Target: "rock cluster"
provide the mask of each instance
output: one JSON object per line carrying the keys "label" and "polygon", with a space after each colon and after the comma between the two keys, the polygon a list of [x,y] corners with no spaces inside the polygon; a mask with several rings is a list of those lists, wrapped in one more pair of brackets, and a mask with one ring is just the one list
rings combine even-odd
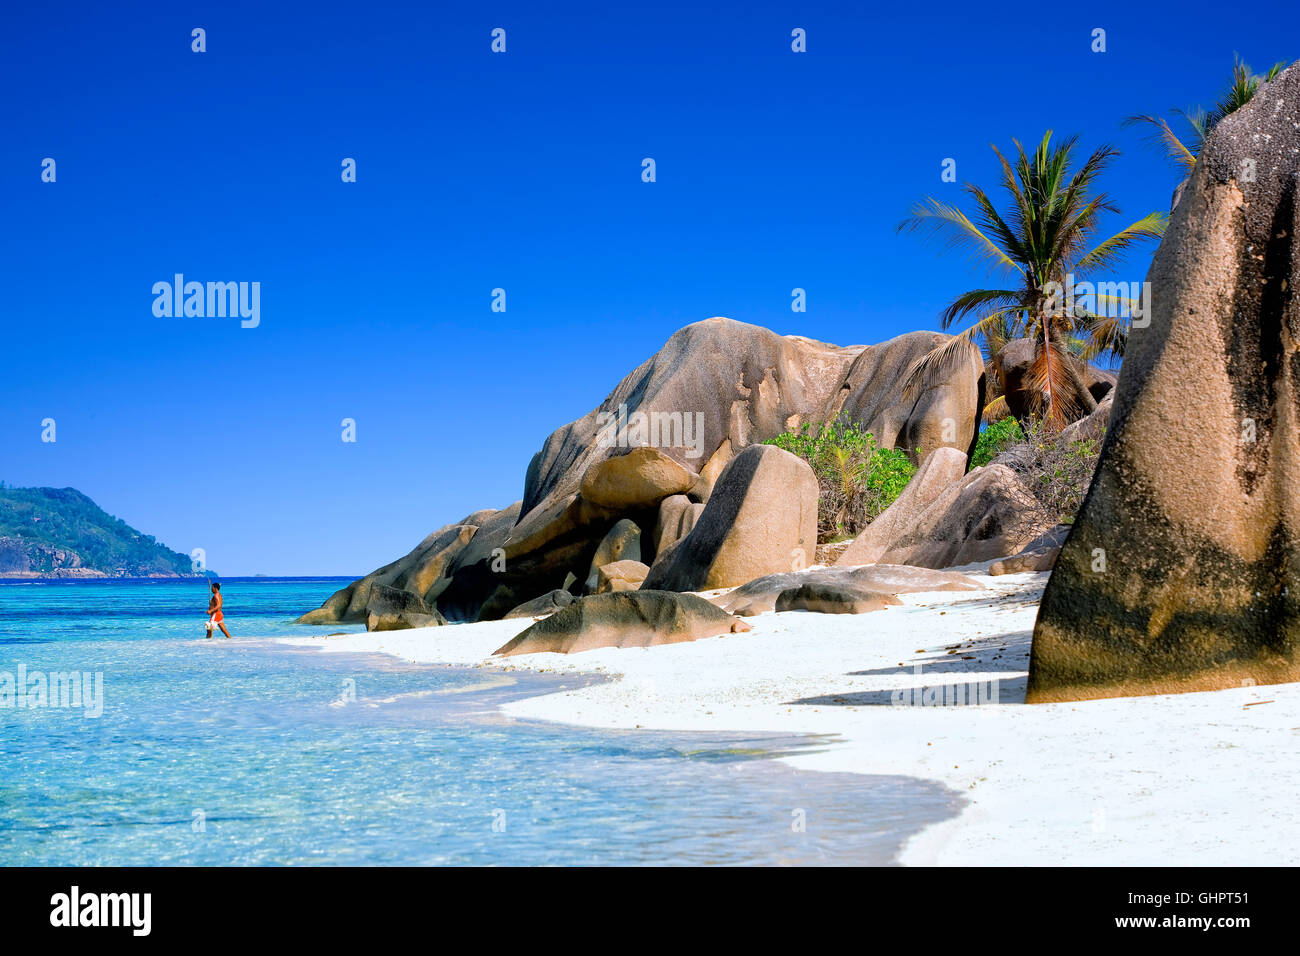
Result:
{"label": "rock cluster", "polygon": [[947,446],[964,454],[975,440],[984,369],[971,364],[906,400],[902,384],[915,359],[947,338],[939,333],[911,333],[875,346],[836,346],[717,317],[682,328],[649,360],[627,375],[596,409],[550,434],[527,468],[522,501],[498,511],[481,511],[436,531],[406,556],[347,586],[301,620],[307,624],[370,620],[369,606],[379,586],[408,591],[450,621],[492,620],[523,612],[538,599],[562,590],[573,596],[630,588],[646,565],[641,587],[677,590],[733,586],[769,572],[791,570],[813,563],[816,545],[816,481],[806,463],[763,442],[791,429],[844,414],[872,431],[882,448],[902,447],[918,461]]}

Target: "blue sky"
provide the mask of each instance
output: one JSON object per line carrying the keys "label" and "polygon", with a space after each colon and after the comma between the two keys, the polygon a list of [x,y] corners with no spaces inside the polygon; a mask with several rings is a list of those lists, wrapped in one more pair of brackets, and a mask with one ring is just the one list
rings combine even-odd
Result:
{"label": "blue sky", "polygon": [[[1295,2],[1251,4],[1249,15],[1171,3],[1009,6],[922,3],[894,13],[858,4],[492,4],[223,4],[9,5],[0,32],[0,195],[6,357],[0,388],[0,478],[12,485],[75,486],[116,515],[183,552],[201,546],[221,574],[361,574],[401,554],[440,524],[520,498],[526,462],[551,430],[587,412],[680,326],[717,314],[842,344],[875,342],[914,328],[932,328],[945,301],[985,279],[959,256],[893,228],[922,195],[957,198],[959,186],[940,182],[941,160],[956,158],[958,179],[997,185],[991,143],[1037,140],[1046,128],[1124,150],[1103,184],[1124,211],[1115,228],[1167,204],[1179,175],[1122,118],[1212,101],[1238,52],[1257,69],[1298,56]],[[194,280],[261,282],[261,325],[244,330],[237,319],[154,317],[152,285],[179,272]],[[1142,279],[1149,250],[1115,279]],[[807,289],[807,313],[790,312],[792,288]],[[357,183],[340,181],[342,158],[357,159]],[[207,30],[207,53],[191,52],[191,28]],[[357,420],[356,444],[340,441],[342,418]],[[793,28],[806,29],[808,53],[790,51]],[[506,29],[507,53],[489,51],[494,27]],[[657,183],[641,182],[642,158],[656,159]],[[57,160],[57,182],[40,182],[43,158]],[[507,312],[491,312],[491,289],[506,289]],[[56,419],[57,442],[41,442],[41,419]],[[1091,52],[1091,31],[1106,29],[1107,52]]]}

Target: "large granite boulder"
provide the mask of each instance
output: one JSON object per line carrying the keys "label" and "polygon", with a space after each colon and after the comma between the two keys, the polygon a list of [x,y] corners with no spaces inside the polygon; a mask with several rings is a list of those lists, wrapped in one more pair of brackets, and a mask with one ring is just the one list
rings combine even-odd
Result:
{"label": "large granite boulder", "polygon": [[692,471],[714,480],[736,451],[818,418],[860,347],[845,348],[794,336],[782,336],[763,328],[720,317],[688,325],[671,336],[661,349],[621,381],[601,404],[583,417],[553,432],[530,463],[525,484],[524,515],[580,491],[583,476],[599,461],[626,454],[628,448],[650,446]]}
{"label": "large granite boulder", "polygon": [[[890,523],[890,530],[896,529],[882,549],[878,540],[873,539],[868,553],[879,563],[907,565],[937,569],[954,567],[1014,555],[1054,522],[1046,520],[1031,491],[1011,468],[996,463],[973,470],[956,482],[949,484],[938,497],[907,522]],[[846,551],[836,566],[849,565],[856,560]]]}
{"label": "large granite boulder", "polygon": [[1054,567],[1062,546],[1069,532],[1070,525],[1061,524],[1050,529],[1031,541],[1018,554],[992,562],[988,573],[993,576],[1017,573],[1049,571]]}
{"label": "large granite boulder", "polygon": [[1033,638],[1027,698],[1033,702],[1190,691],[1300,680],[1300,311],[1295,294],[1300,281],[1300,66],[1293,65],[1259,89],[1250,102],[1220,122],[1207,140],[1151,265],[1152,306],[1149,327],[1132,330],[1097,471],[1044,594]]}
{"label": "large granite boulder", "polygon": [[966,453],[953,448],[939,448],[927,456],[897,499],[880,514],[852,541],[835,562],[837,566],[869,565],[880,562],[893,545],[913,529],[927,509],[964,478],[967,460]]}
{"label": "large granite boulder", "polygon": [[[496,619],[516,603],[563,585],[569,574],[582,575],[577,580],[586,581],[597,552],[609,531],[620,519],[619,511],[590,503],[574,493],[524,517],[506,531],[501,546],[502,561],[481,566],[473,571],[485,584],[495,589],[478,603],[478,620]],[[651,520],[654,512],[632,512],[628,519],[638,526]]]}
{"label": "large granite boulder", "polygon": [[436,609],[428,605],[417,595],[409,591],[384,585],[373,585],[366,613],[366,631],[384,631],[444,625],[448,622]]}
{"label": "large granite boulder", "polygon": [[801,458],[771,445],[752,445],[740,452],[721,474],[707,503],[689,534],[670,549],[664,560],[654,563],[642,587],[648,590],[693,591],[735,586],[767,573],[798,568],[810,563],[816,546],[818,482],[811,468]]}
{"label": "large granite boulder", "polygon": [[819,613],[866,613],[902,603],[896,596],[845,584],[821,582],[809,582],[787,589],[778,594],[774,609],[779,612],[796,611],[807,611]]}
{"label": "large granite boulder", "polygon": [[508,507],[494,513],[484,522],[466,547],[452,559],[444,573],[450,580],[438,595],[437,603],[440,611],[451,621],[475,621],[484,602],[497,591],[509,566],[504,559],[504,551],[509,535],[520,515],[521,503],[515,502]]}
{"label": "large granite boulder", "polygon": [[583,475],[580,490],[581,497],[591,503],[617,509],[639,508],[657,505],[667,497],[686,493],[694,487],[699,476],[657,448],[640,447],[631,449],[625,454],[595,461]]}
{"label": "large granite boulder", "polygon": [[1058,441],[1066,443],[1087,440],[1097,441],[1102,438],[1108,425],[1110,413],[1113,406],[1113,391],[1098,403],[1098,407],[1091,413],[1083,418],[1069,424],[1062,429]]}
{"label": "large granite boulder", "polygon": [[[859,348],[842,348],[719,318],[690,325],[674,334],[657,353],[621,381],[601,405],[582,418],[553,432],[528,466],[521,516],[505,544],[507,571],[487,595],[478,594],[477,618],[484,621],[561,584],[570,572],[586,585],[594,568],[607,561],[595,553],[612,524],[625,518],[646,529],[655,527],[662,492],[683,493],[702,500],[736,451],[751,443],[763,441],[816,416]],[[642,540],[642,557],[649,562],[657,555],[654,541]]]}
{"label": "large granite boulder", "polygon": [[765,575],[711,600],[722,609],[739,616],[751,616],[780,609],[778,604],[783,594],[811,587],[826,593],[833,589],[849,592],[891,597],[905,593],[940,591],[979,590],[984,588],[977,580],[960,573],[894,565],[875,564],[866,566],[822,568]]}
{"label": "large granite boulder", "polygon": [[641,564],[641,532],[636,523],[628,519],[620,519],[609,531],[600,542],[590,563],[585,584],[587,593],[593,593],[597,588],[600,568],[623,561]]}
{"label": "large granite boulder", "polygon": [[426,603],[433,603],[450,582],[449,570],[477,533],[480,526],[491,520],[496,511],[480,511],[432,533],[404,557],[380,568],[331,595],[320,607],[300,617],[297,624],[324,624],[366,621],[374,587],[387,586],[410,592]]}
{"label": "large granite boulder", "polygon": [[539,617],[548,615],[573,602],[574,596],[566,590],[556,589],[518,606],[503,615],[502,619],[509,619]]}
{"label": "large granite boulder", "polygon": [[694,526],[704,508],[704,504],[693,502],[687,495],[675,495],[664,499],[660,504],[654,528],[655,554],[659,554],[685,537]]}
{"label": "large granite boulder", "polygon": [[843,415],[873,433],[880,447],[904,449],[914,463],[940,447],[950,447],[968,455],[974,451],[984,394],[984,368],[973,354],[966,366],[925,387],[912,399],[902,386],[917,361],[952,338],[944,333],[916,331],[864,349],[853,361],[819,418],[826,422]]}
{"label": "large granite boulder", "polygon": [[494,653],[503,656],[545,652],[572,653],[604,647],[646,647],[685,642],[725,634],[748,631],[751,626],[695,595],[658,591],[625,591],[583,597],[525,630]]}
{"label": "large granite boulder", "polygon": [[593,593],[607,593],[613,591],[626,591],[639,589],[647,576],[650,568],[638,560],[619,560],[601,566],[597,571],[597,582]]}
{"label": "large granite boulder", "polygon": [[[599,407],[551,434],[529,465],[524,498],[524,515],[581,490],[582,479],[596,462],[627,453],[626,449],[648,444],[702,478],[690,493],[699,500],[737,451],[800,426],[845,414],[874,432],[881,446],[930,449],[952,443],[965,450],[975,442],[983,368],[958,369],[908,403],[902,400],[903,385],[916,359],[951,336],[930,332],[911,333],[875,346],[837,346],[797,336],[782,336],[763,328],[719,317],[691,324],[676,332],[656,354],[624,378]],[[957,437],[945,442],[948,431]]]}

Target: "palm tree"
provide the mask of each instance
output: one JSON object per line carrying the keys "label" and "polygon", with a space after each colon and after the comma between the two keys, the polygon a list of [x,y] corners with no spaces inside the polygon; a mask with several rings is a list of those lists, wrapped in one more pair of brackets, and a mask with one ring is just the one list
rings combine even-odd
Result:
{"label": "palm tree", "polygon": [[1165,118],[1148,115],[1129,116],[1122,124],[1126,127],[1145,123],[1155,128],[1151,137],[1181,169],[1190,174],[1208,135],[1218,123],[1250,101],[1261,85],[1274,79],[1285,66],[1284,62],[1275,63],[1264,75],[1257,75],[1235,54],[1231,80],[1209,112],[1199,107],[1191,110],[1171,109],[1171,115],[1181,118],[1191,130],[1185,139],[1178,136]]}
{"label": "palm tree", "polygon": [[[898,231],[925,228],[948,237],[948,246],[965,246],[977,259],[1009,279],[1001,288],[973,290],[959,295],[939,316],[944,330],[973,317],[974,323],[923,357],[909,370],[907,392],[914,393],[977,357],[987,369],[990,395],[1001,395],[1003,378],[996,355],[1009,340],[1026,337],[1037,343],[1031,378],[1032,389],[1043,396],[1034,410],[1058,425],[1097,406],[1082,378],[1082,362],[1104,354],[1122,355],[1133,303],[1111,296],[1093,296],[1096,309],[1064,308],[1059,293],[1069,275],[1077,283],[1117,264],[1136,243],[1163,235],[1168,217],[1154,211],[1101,242],[1095,242],[1101,215],[1119,211],[1105,193],[1094,192],[1097,180],[1119,151],[1102,145],[1075,169],[1076,136],[1053,145],[1049,129],[1031,155],[1016,140],[1014,163],[993,147],[1002,167],[1002,186],[1010,202],[1004,215],[981,187],[969,183],[963,188],[974,201],[973,219],[956,206],[927,196],[898,227]],[[996,398],[983,410],[986,422],[1006,414],[1004,398]]]}

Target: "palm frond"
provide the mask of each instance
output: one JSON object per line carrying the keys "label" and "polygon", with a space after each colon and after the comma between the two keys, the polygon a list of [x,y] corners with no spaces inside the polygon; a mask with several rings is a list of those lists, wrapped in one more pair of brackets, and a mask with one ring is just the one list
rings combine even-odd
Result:
{"label": "palm frond", "polygon": [[[1150,124],[1155,130],[1147,136],[1148,142],[1163,150],[1167,156],[1188,173],[1194,168],[1196,161],[1196,152],[1185,144],[1164,118],[1147,115],[1134,115],[1126,118],[1121,125],[1127,127],[1143,124]],[[1199,141],[1195,144],[1199,149]],[[1192,128],[1196,130],[1195,123]]]}
{"label": "palm frond", "polygon": [[1174,115],[1182,116],[1193,130],[1193,142],[1191,148],[1194,154],[1198,155],[1208,134],[1207,117],[1205,110],[1199,106],[1191,109],[1175,109],[1171,111]]}
{"label": "palm frond", "polygon": [[1058,214],[1051,246],[1054,259],[1064,264],[1076,259],[1097,229],[1097,222],[1102,212],[1118,213],[1118,208],[1105,193],[1093,193],[1094,182],[1120,152],[1109,145],[1103,145],[1093,152],[1070,181],[1058,203]]}
{"label": "palm frond", "polygon": [[998,159],[1002,169],[1002,187],[1011,200],[1011,208],[1005,218],[1018,237],[1026,234],[1027,226],[1033,214],[1033,208],[1030,199],[1022,188],[1015,169],[998,148],[991,143],[991,147]]}
{"label": "palm frond", "polygon": [[1010,416],[1011,412],[1007,404],[1005,395],[1000,395],[987,403],[982,412],[982,421],[986,424],[992,424]]}
{"label": "palm frond", "polygon": [[[1030,411],[1043,419],[1056,430],[1081,416],[1082,408],[1064,363],[1078,361],[1054,342],[1047,348],[1040,347],[1027,375],[1026,380],[1030,397]],[[1046,402],[1050,395],[1050,405]]]}
{"label": "palm frond", "polygon": [[1168,215],[1157,211],[1152,211],[1096,246],[1074,263],[1074,272],[1081,274],[1094,270],[1109,268],[1119,263],[1133,246],[1139,242],[1153,238],[1157,239],[1163,236],[1168,226]]}
{"label": "palm frond", "polygon": [[975,184],[968,183],[964,186],[967,192],[975,201],[979,214],[979,224],[998,248],[1013,263],[1024,261],[1026,252],[1022,244],[1022,235],[1017,233],[1002,217],[985,191]]}
{"label": "palm frond", "polygon": [[958,296],[940,313],[941,328],[946,331],[949,327],[973,314],[981,320],[996,311],[1006,312],[1008,307],[1025,308],[1025,292],[1016,290],[981,290],[970,290]]}
{"label": "palm frond", "polygon": [[982,259],[1007,272],[1015,274],[1023,274],[1021,268],[958,208],[951,204],[927,197],[924,201],[915,205],[910,216],[897,225],[896,232],[913,231],[928,227],[932,234],[948,233],[948,241],[945,248],[963,246],[970,250],[974,258]]}
{"label": "palm frond", "polygon": [[[1083,360],[1090,361],[1106,353],[1116,357],[1122,357],[1126,349],[1131,323],[1132,300],[1115,300],[1127,303],[1131,315],[1086,313],[1083,318],[1088,328],[1087,347],[1080,355]],[[1106,300],[1113,297],[1102,296],[1101,299]]]}
{"label": "palm frond", "polygon": [[904,404],[914,404],[925,390],[950,377],[961,368],[966,367],[982,370],[984,365],[983,357],[974,339],[980,334],[981,326],[994,323],[999,317],[995,314],[989,316],[929,351],[916,360],[904,375],[901,397]]}
{"label": "palm frond", "polygon": [[1265,76],[1255,75],[1244,61],[1235,53],[1231,80],[1215,104],[1206,114],[1205,123],[1207,133],[1234,112],[1247,104],[1257,92],[1260,86],[1274,78],[1280,70],[1277,63]]}

